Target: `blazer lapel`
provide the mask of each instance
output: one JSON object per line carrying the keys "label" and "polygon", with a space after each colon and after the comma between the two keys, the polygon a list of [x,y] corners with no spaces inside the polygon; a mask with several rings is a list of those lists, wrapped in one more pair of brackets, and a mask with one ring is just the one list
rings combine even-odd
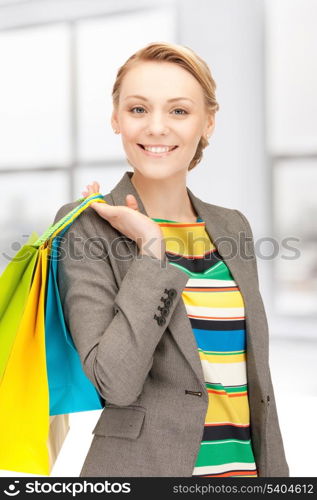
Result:
{"label": "blazer lapel", "polygon": [[[255,339],[256,331],[252,331],[252,319],[254,312],[252,306],[256,291],[255,278],[252,272],[249,261],[242,258],[241,254],[238,230],[230,224],[230,219],[224,216],[221,208],[204,202],[198,198],[187,188],[188,195],[196,212],[205,222],[206,231],[229,269],[242,294],[244,302],[246,315],[247,355],[247,365],[248,383],[252,385],[261,381],[266,380],[265,376],[264,363],[258,363],[256,359],[256,348],[257,344]],[[183,301],[179,301],[170,320],[168,327],[183,354],[193,369],[203,390],[207,394],[202,366],[192,328]],[[133,172],[127,171],[119,182],[110,192],[115,205],[125,205],[125,198],[127,194],[133,194],[137,200],[140,212],[147,215],[144,205],[131,180]],[[127,244],[135,255],[135,242],[127,238]],[[265,342],[263,342],[261,356],[265,348]]]}

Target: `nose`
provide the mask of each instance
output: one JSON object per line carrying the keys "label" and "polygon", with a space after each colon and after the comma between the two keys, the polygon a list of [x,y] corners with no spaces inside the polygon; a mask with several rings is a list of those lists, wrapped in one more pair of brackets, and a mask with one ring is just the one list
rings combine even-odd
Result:
{"label": "nose", "polygon": [[147,126],[147,131],[149,135],[156,135],[167,134],[169,130],[168,125],[166,121],[166,117],[162,113],[158,112],[154,113],[154,112],[149,115]]}

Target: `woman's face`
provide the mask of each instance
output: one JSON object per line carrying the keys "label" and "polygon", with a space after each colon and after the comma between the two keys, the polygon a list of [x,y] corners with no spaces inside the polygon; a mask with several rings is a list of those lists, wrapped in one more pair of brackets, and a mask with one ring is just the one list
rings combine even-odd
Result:
{"label": "woman's face", "polygon": [[[169,177],[181,172],[186,173],[189,165],[196,151],[200,138],[212,132],[214,124],[214,116],[207,114],[202,88],[196,79],[188,72],[176,64],[165,62],[146,61],[139,63],[126,74],[121,85],[118,109],[113,111],[112,120],[113,128],[120,131],[125,152],[129,162],[141,175],[158,179]],[[169,151],[146,151],[144,147],[169,147]]]}

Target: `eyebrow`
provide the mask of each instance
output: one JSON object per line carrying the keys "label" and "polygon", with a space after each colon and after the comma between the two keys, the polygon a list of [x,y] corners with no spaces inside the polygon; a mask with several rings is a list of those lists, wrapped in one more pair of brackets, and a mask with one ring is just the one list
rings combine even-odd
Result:
{"label": "eyebrow", "polygon": [[[180,100],[186,100],[190,101],[194,103],[195,102],[191,99],[186,97],[175,97],[177,98],[172,98],[167,100],[167,102],[172,102]],[[136,98],[141,99],[145,101],[148,101],[148,99],[140,95],[131,95],[124,98],[124,100],[126,100],[130,98]]]}

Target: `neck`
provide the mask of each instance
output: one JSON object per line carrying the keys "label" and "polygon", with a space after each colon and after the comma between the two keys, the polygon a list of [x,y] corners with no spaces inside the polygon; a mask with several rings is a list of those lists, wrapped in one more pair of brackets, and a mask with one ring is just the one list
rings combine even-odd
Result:
{"label": "neck", "polygon": [[197,216],[193,206],[188,195],[186,185],[186,177],[183,175],[176,175],[172,177],[161,179],[155,179],[147,178],[136,171],[131,177],[131,181],[138,193],[141,199],[147,214],[151,218],[164,219],[195,222]]}

